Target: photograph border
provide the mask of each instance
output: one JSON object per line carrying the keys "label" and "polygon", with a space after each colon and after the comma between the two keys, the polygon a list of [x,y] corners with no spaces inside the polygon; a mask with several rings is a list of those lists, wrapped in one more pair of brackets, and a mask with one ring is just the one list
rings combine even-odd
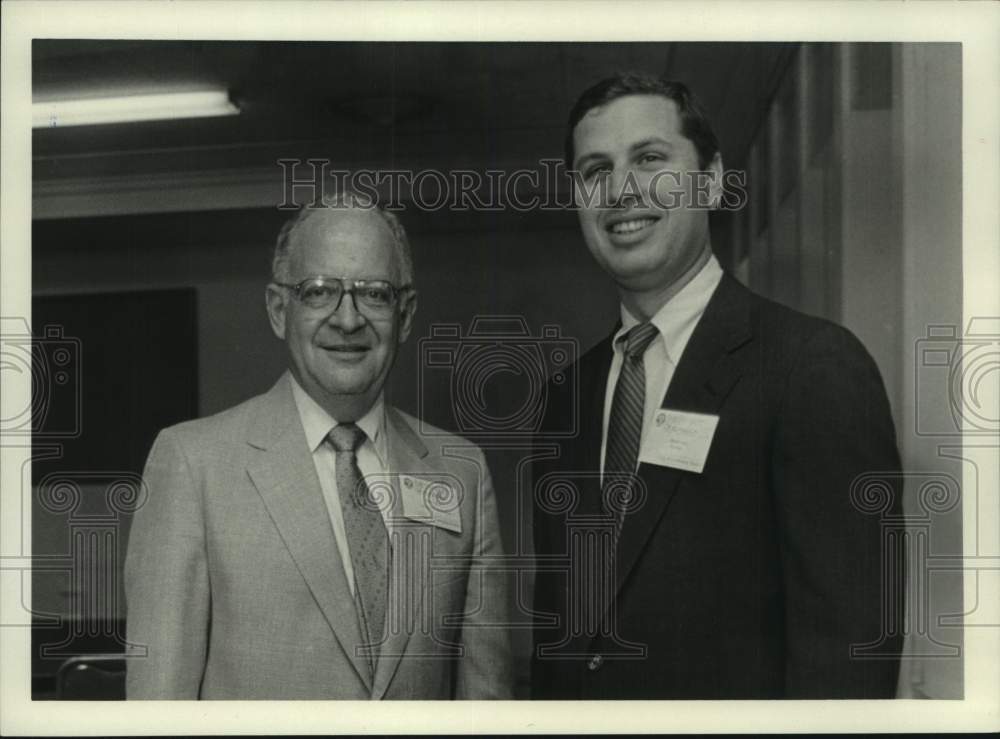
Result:
{"label": "photograph border", "polygon": [[[1000,91],[1000,5],[986,2],[815,2],[617,3],[549,2],[241,2],[237,14],[231,2],[77,2],[16,0],[2,4],[2,159],[0,243],[0,317],[31,317],[31,38],[182,39],[481,41],[957,41],[962,43],[963,257],[963,326],[974,316],[1000,316],[1000,304],[995,277],[1000,271],[997,204],[1000,200],[1000,131],[998,95]],[[965,697],[960,700],[828,701],[629,701],[626,705],[595,702],[399,702],[372,711],[369,702],[246,701],[145,703],[32,702],[30,696],[30,626],[23,624],[22,599],[30,599],[30,511],[23,510],[22,469],[31,452],[29,439],[3,443],[0,470],[0,561],[0,734],[55,735],[278,733],[337,733],[736,732],[977,731],[998,729],[1000,627],[965,629]],[[976,515],[999,521],[996,449],[986,444],[978,473],[964,465],[963,489],[979,489],[980,507],[966,506],[963,512],[965,554],[1000,553],[1000,532],[976,520]],[[22,407],[30,387],[4,385],[1,410]],[[977,595],[976,572],[964,572],[966,603]],[[978,551],[970,551],[970,531],[979,531]],[[985,592],[997,589],[996,576]]]}

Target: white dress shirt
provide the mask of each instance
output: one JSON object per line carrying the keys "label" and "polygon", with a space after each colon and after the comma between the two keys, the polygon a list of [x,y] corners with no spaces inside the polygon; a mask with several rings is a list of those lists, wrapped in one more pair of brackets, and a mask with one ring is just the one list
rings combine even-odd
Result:
{"label": "white dress shirt", "polygon": [[[640,449],[654,414],[661,406],[676,367],[692,333],[724,273],[715,256],[711,255],[705,265],[681,291],[659,309],[650,321],[658,328],[659,333],[650,343],[643,356],[645,375],[645,400]],[[625,334],[640,322],[622,304],[620,308],[622,325],[613,338],[613,357],[606,387],[602,429],[601,458],[600,470],[603,476],[609,422],[614,392],[622,368]]]}
{"label": "white dress shirt", "polygon": [[[353,596],[355,587],[353,568],[348,545],[340,499],[336,481],[336,455],[332,445],[326,442],[327,435],[338,423],[290,375],[293,394],[328,511],[347,581]],[[381,393],[374,405],[356,424],[364,431],[366,438],[356,453],[357,465],[363,477],[388,474],[388,466],[383,399]],[[381,512],[388,529],[387,512],[384,508]]]}

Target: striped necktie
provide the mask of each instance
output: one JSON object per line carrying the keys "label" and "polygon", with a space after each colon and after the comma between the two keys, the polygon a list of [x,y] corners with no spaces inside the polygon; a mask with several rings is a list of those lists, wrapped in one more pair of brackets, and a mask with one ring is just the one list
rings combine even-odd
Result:
{"label": "striped necktie", "polygon": [[357,465],[356,452],[366,438],[365,432],[353,423],[340,423],[330,431],[328,438],[335,451],[336,465],[336,482],[343,512],[345,531],[353,569],[355,586],[355,602],[365,644],[371,647],[369,665],[374,675],[379,645],[383,639],[388,586],[389,546],[388,534],[382,515],[367,486]]}
{"label": "striped necktie", "polygon": [[645,405],[645,370],[642,356],[659,331],[656,326],[647,322],[632,328],[625,336],[622,368],[615,388],[609,420],[602,485],[603,498],[606,506],[614,517],[615,523],[612,545],[612,553],[616,550],[624,521],[624,508],[631,498],[632,484],[623,484],[623,479],[627,480],[636,472]]}

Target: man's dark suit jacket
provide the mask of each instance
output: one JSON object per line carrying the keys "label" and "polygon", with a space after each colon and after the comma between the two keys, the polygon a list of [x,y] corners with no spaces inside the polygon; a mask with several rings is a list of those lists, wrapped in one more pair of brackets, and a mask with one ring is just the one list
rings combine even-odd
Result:
{"label": "man's dark suit jacket", "polygon": [[[607,528],[599,482],[603,403],[612,354],[610,336],[568,369],[573,380],[550,383],[544,431],[556,431],[574,417],[580,426],[573,437],[539,436],[537,452],[554,442],[559,456],[537,461],[532,468],[535,546],[539,564],[535,592],[535,647],[532,659],[532,696],[544,699],[606,699],[889,698],[895,694],[901,642],[902,565],[884,555],[882,523],[900,515],[899,460],[886,392],[875,364],[860,342],[847,329],[794,311],[755,295],[726,273],[712,297],[677,366],[661,407],[720,416],[701,474],[643,463],[638,470],[646,495],[641,508],[626,517],[615,559],[618,583],[611,611],[615,617],[596,627],[579,609],[581,583],[592,577],[593,560],[579,553],[586,531]],[[579,495],[574,501],[556,484],[566,481]],[[851,657],[852,645],[877,658]],[[630,645],[633,653],[625,659],[619,654]]]}

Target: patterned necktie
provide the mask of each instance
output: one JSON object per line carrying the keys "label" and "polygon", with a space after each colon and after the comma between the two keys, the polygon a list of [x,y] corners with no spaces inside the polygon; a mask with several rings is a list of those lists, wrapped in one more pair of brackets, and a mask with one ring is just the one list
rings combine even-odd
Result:
{"label": "patterned necktie", "polygon": [[357,466],[356,451],[366,439],[364,431],[352,423],[342,423],[333,428],[328,436],[336,454],[336,482],[343,512],[345,530],[355,580],[355,600],[364,641],[372,647],[369,657],[369,665],[374,676],[378,645],[383,639],[388,586],[389,540],[384,520]]}
{"label": "patterned necktie", "polygon": [[632,476],[636,471],[645,406],[645,374],[643,355],[648,346],[658,334],[656,326],[647,322],[634,327],[626,334],[623,360],[620,374],[615,388],[608,427],[602,488],[603,497],[615,518],[615,525],[612,543],[612,554],[616,550],[624,521],[624,506],[630,500],[632,485],[622,485],[623,476]]}

